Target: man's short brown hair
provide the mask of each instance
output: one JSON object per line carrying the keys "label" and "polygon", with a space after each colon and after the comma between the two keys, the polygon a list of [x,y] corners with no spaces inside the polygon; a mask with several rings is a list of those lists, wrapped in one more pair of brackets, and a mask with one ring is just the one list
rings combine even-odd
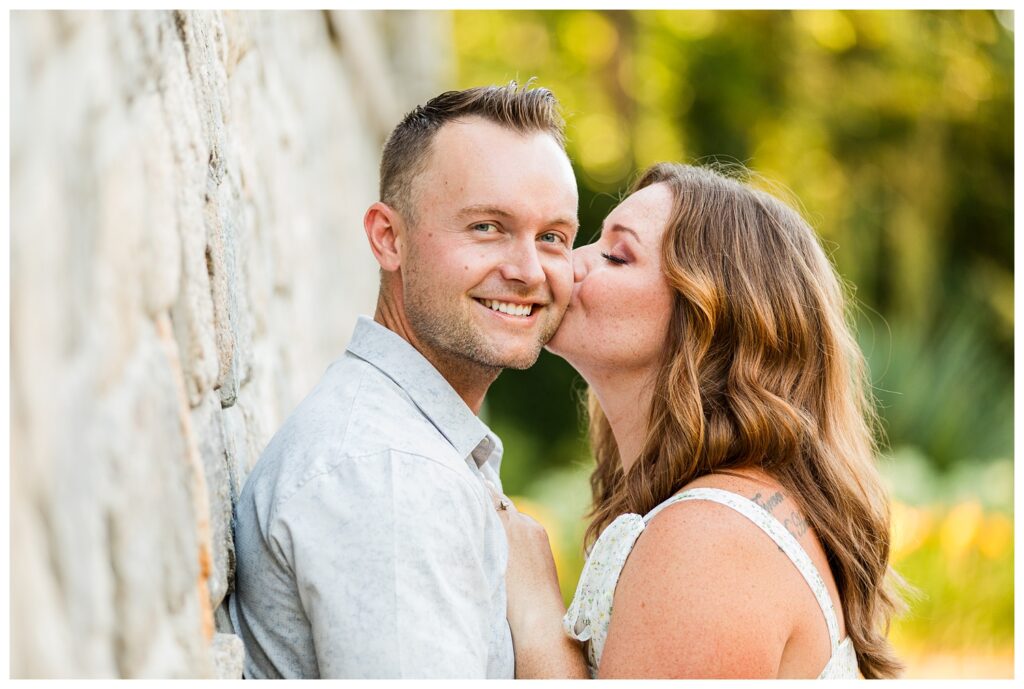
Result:
{"label": "man's short brown hair", "polygon": [[564,150],[564,122],[558,110],[558,101],[549,89],[537,87],[531,88],[532,79],[521,87],[514,80],[503,86],[476,87],[460,91],[449,91],[441,94],[409,112],[391,133],[384,147],[380,168],[380,200],[399,211],[411,223],[415,222],[414,205],[412,201],[412,181],[424,170],[434,136],[448,122],[470,116],[477,116],[521,133],[540,132],[550,134]]}

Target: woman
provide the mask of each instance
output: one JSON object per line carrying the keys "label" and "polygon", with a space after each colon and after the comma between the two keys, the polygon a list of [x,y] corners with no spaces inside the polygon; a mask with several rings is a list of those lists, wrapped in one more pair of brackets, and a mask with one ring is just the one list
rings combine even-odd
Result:
{"label": "woman", "polygon": [[565,615],[545,533],[533,522],[500,502],[510,542],[509,618],[519,676],[682,677],[857,677],[893,677],[902,669],[884,633],[899,604],[889,563],[889,505],[873,461],[872,412],[862,357],[847,325],[841,284],[812,231],[799,214],[769,194],[706,168],[661,163],[648,170],[605,221],[599,241],[575,251],[575,289],[566,317],[548,348],[574,365],[590,386],[590,436],[598,464],[591,478],[594,502],[587,536],[592,545],[573,603]]}

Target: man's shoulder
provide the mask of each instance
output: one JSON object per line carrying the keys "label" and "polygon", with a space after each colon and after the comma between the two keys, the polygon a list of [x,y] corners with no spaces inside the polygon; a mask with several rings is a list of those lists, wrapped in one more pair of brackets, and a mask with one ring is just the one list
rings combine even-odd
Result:
{"label": "man's shoulder", "polygon": [[467,467],[451,445],[423,414],[404,390],[375,366],[350,353],[346,354],[331,365],[315,387],[287,418],[266,447],[247,482],[247,488],[279,505],[311,481],[354,472],[354,476],[345,478],[358,482],[360,475],[369,480],[374,468],[381,470],[392,455],[417,456],[442,468],[442,473],[462,474]]}

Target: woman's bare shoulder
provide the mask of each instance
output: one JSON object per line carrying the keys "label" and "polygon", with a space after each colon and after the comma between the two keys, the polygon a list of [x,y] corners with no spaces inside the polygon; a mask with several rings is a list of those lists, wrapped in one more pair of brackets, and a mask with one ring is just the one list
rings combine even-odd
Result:
{"label": "woman's bare shoulder", "polygon": [[677,502],[658,513],[643,531],[626,563],[615,594],[613,616],[600,674],[663,677],[774,677],[782,651],[793,629],[793,617],[785,601],[793,594],[789,558],[748,519],[731,508],[714,502],[701,500]]}
{"label": "woman's bare shoulder", "polygon": [[[787,555],[749,519],[733,508],[711,500],[689,500],[673,503],[652,518],[637,542],[634,552],[638,553],[637,560],[643,560],[647,550],[653,556],[685,560],[685,568],[711,573],[714,578],[722,573],[716,570],[744,571],[754,566],[763,573],[772,568],[788,573],[792,565]],[[778,482],[766,476],[752,475],[711,475],[693,482],[685,487],[682,492],[695,488],[718,488],[748,499],[762,507],[789,528],[799,514],[799,508]]]}

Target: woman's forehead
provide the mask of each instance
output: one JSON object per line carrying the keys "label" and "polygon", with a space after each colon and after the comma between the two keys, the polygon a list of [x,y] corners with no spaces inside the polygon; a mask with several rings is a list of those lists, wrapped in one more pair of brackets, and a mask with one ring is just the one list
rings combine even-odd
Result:
{"label": "woman's forehead", "polygon": [[631,229],[637,233],[642,241],[644,236],[654,233],[661,234],[671,214],[673,199],[671,190],[667,184],[657,183],[636,191],[625,199],[609,214],[603,225],[603,231],[614,230],[617,226]]}

